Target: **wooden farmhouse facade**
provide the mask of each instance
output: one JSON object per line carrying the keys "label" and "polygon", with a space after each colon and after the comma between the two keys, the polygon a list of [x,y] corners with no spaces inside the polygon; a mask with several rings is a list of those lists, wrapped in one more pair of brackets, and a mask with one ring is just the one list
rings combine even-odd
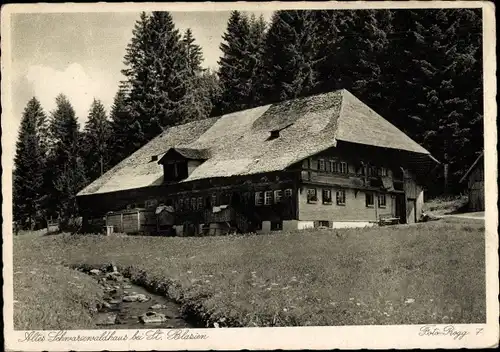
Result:
{"label": "wooden farmhouse facade", "polygon": [[468,202],[468,209],[471,211],[485,211],[485,202],[484,179],[484,153],[481,153],[475,161],[464,175],[460,181],[460,183],[465,184],[465,181],[467,186]]}
{"label": "wooden farmhouse facade", "polygon": [[250,109],[170,128],[110,170],[79,193],[77,198],[87,229],[105,218],[106,225],[115,232],[180,235],[186,236],[224,234],[230,232],[263,232],[321,227],[331,228],[374,225],[386,222],[412,223],[419,221],[423,202],[423,186],[437,163],[430,153],[345,90],[333,92]]}

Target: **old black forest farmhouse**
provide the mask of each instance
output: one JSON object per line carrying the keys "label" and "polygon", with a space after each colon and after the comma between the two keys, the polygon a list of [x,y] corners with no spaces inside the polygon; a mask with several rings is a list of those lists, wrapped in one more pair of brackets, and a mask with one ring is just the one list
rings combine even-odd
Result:
{"label": "old black forest farmhouse", "polygon": [[423,202],[423,186],[438,163],[426,150],[347,91],[342,90],[254,108],[169,128],[77,194],[86,229],[101,225],[104,218],[109,232],[181,235],[185,236],[224,234],[230,232],[266,232],[276,230],[293,230],[314,227],[342,227],[367,226],[382,223],[411,223],[419,221]]}

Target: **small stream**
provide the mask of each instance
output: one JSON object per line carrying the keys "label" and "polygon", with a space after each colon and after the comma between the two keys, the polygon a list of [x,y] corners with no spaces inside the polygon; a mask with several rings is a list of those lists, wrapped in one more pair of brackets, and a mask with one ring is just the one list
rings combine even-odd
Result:
{"label": "small stream", "polygon": [[180,305],[168,298],[159,294],[151,292],[140,286],[132,284],[129,279],[123,276],[117,271],[106,272],[96,269],[84,271],[98,281],[104,292],[104,303],[96,315],[95,321],[97,329],[131,329],[138,328],[142,329],[147,328],[192,328],[197,327],[193,324],[188,322],[182,315]]}

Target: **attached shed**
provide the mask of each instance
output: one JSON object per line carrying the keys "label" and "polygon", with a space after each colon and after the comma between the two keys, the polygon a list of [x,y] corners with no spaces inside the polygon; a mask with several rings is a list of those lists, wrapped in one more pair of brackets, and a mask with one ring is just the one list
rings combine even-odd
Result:
{"label": "attached shed", "polygon": [[157,225],[155,211],[141,208],[137,208],[135,209],[129,209],[116,212],[109,212],[106,216],[106,226],[113,226],[113,232],[124,233],[147,233],[156,231]]}
{"label": "attached shed", "polygon": [[467,180],[467,184],[468,198],[469,199],[468,206],[470,211],[485,211],[484,186],[484,152],[479,155],[479,156],[459,182],[464,185]]}

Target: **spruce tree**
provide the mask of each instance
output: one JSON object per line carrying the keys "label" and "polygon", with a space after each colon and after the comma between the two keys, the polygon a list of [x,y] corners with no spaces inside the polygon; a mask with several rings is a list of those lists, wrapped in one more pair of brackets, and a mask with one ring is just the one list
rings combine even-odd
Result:
{"label": "spruce tree", "polygon": [[21,228],[29,229],[33,229],[37,223],[42,223],[44,214],[43,209],[43,203],[45,195],[44,184],[45,161],[46,153],[43,133],[46,118],[39,102],[34,96],[28,103],[24,111],[20,127],[14,162],[13,183],[13,211],[14,219]]}
{"label": "spruce tree", "polygon": [[110,122],[108,121],[104,107],[101,101],[94,99],[91,105],[85,126],[83,136],[83,142],[84,160],[87,179],[92,182],[110,168],[110,158],[111,154],[110,145]]}
{"label": "spruce tree", "polygon": [[318,54],[318,41],[316,37],[318,23],[313,12],[308,10],[281,10],[274,13],[266,37],[264,51],[264,93],[267,103],[291,99],[310,94],[314,91],[317,84],[315,68],[319,61]]}
{"label": "spruce tree", "polygon": [[249,44],[250,42],[250,26],[249,21],[246,15],[238,11],[232,11],[229,18],[226,31],[223,35],[220,47],[223,54],[219,61],[218,77],[221,88],[221,96],[216,108],[217,114],[224,114],[236,111],[242,110],[248,107],[251,85],[250,80],[252,75],[251,56]]}
{"label": "spruce tree", "polygon": [[189,76],[196,76],[203,72],[202,66],[203,58],[202,50],[200,46],[195,43],[195,39],[193,36],[192,30],[189,27],[185,32],[183,36],[181,45],[186,62],[186,66]]}
{"label": "spruce tree", "polygon": [[389,36],[392,30],[392,12],[388,10],[352,10],[336,11],[322,10],[315,13],[318,23],[318,32],[315,36],[319,42],[318,61],[316,68],[318,83],[318,91],[322,92],[345,88],[375,108],[384,101],[385,71],[389,42]]}
{"label": "spruce tree", "polygon": [[129,105],[125,87],[121,86],[115,96],[110,115],[110,148],[112,152],[110,156],[110,164],[113,166],[121,161],[141,147],[145,139],[140,122],[136,119],[132,113]]}
{"label": "spruce tree", "polygon": [[186,123],[192,121],[199,120],[208,117],[212,109],[213,105],[211,91],[210,78],[207,74],[206,70],[202,68],[203,57],[201,47],[196,43],[191,30],[188,28],[182,37],[181,46],[181,55],[178,62],[178,73],[184,77],[182,82],[183,86],[178,88],[183,90],[181,99],[178,108],[178,114],[180,117],[180,123]]}
{"label": "spruce tree", "polygon": [[200,74],[201,50],[199,46],[195,44],[191,31],[187,32],[183,39],[175,27],[172,17],[169,12],[154,12],[149,16],[143,13],[134,30],[134,36],[129,44],[125,58],[125,63],[127,67],[123,72],[126,77],[127,99],[132,119],[139,123],[144,139],[141,144],[145,143],[157,135],[165,128],[179,124],[186,120],[198,119],[199,115],[196,111],[193,116],[183,116],[187,111],[186,102],[190,102],[194,98],[189,95],[197,96],[199,92],[193,92],[195,82],[190,79]]}
{"label": "spruce tree", "polygon": [[263,91],[264,63],[263,65],[264,55],[265,34],[267,25],[262,15],[256,18],[253,14],[250,19],[250,27],[249,54],[251,72],[250,79],[250,92],[248,101],[249,105],[248,107],[260,106],[264,100]]}
{"label": "spruce tree", "polygon": [[64,229],[74,217],[78,215],[78,210],[76,202],[76,195],[84,186],[86,182],[85,173],[81,152],[81,134],[79,131],[79,125],[73,107],[65,95],[61,94],[56,98],[56,108],[52,113],[50,124],[50,129],[53,146],[50,154],[49,167],[53,189],[51,196],[51,210],[61,219],[60,228]]}
{"label": "spruce tree", "polygon": [[126,67],[122,72],[126,79],[122,84],[122,91],[126,93],[131,119],[139,124],[141,132],[139,144],[142,145],[150,138],[160,131],[158,117],[152,114],[152,95],[154,91],[152,76],[152,64],[155,59],[150,54],[151,35],[149,26],[150,18],[145,12],[142,12],[139,19],[134,26],[132,39],[127,46],[126,53],[124,57],[124,63]]}
{"label": "spruce tree", "polygon": [[148,51],[149,56],[153,60],[150,72],[153,89],[150,96],[149,112],[157,124],[156,130],[149,131],[145,128],[145,134],[150,138],[155,136],[164,128],[181,123],[181,116],[179,115],[178,108],[185,93],[184,80],[186,77],[186,69],[184,65],[180,33],[175,27],[172,17],[169,12],[153,12],[149,21],[150,41],[150,47]]}

